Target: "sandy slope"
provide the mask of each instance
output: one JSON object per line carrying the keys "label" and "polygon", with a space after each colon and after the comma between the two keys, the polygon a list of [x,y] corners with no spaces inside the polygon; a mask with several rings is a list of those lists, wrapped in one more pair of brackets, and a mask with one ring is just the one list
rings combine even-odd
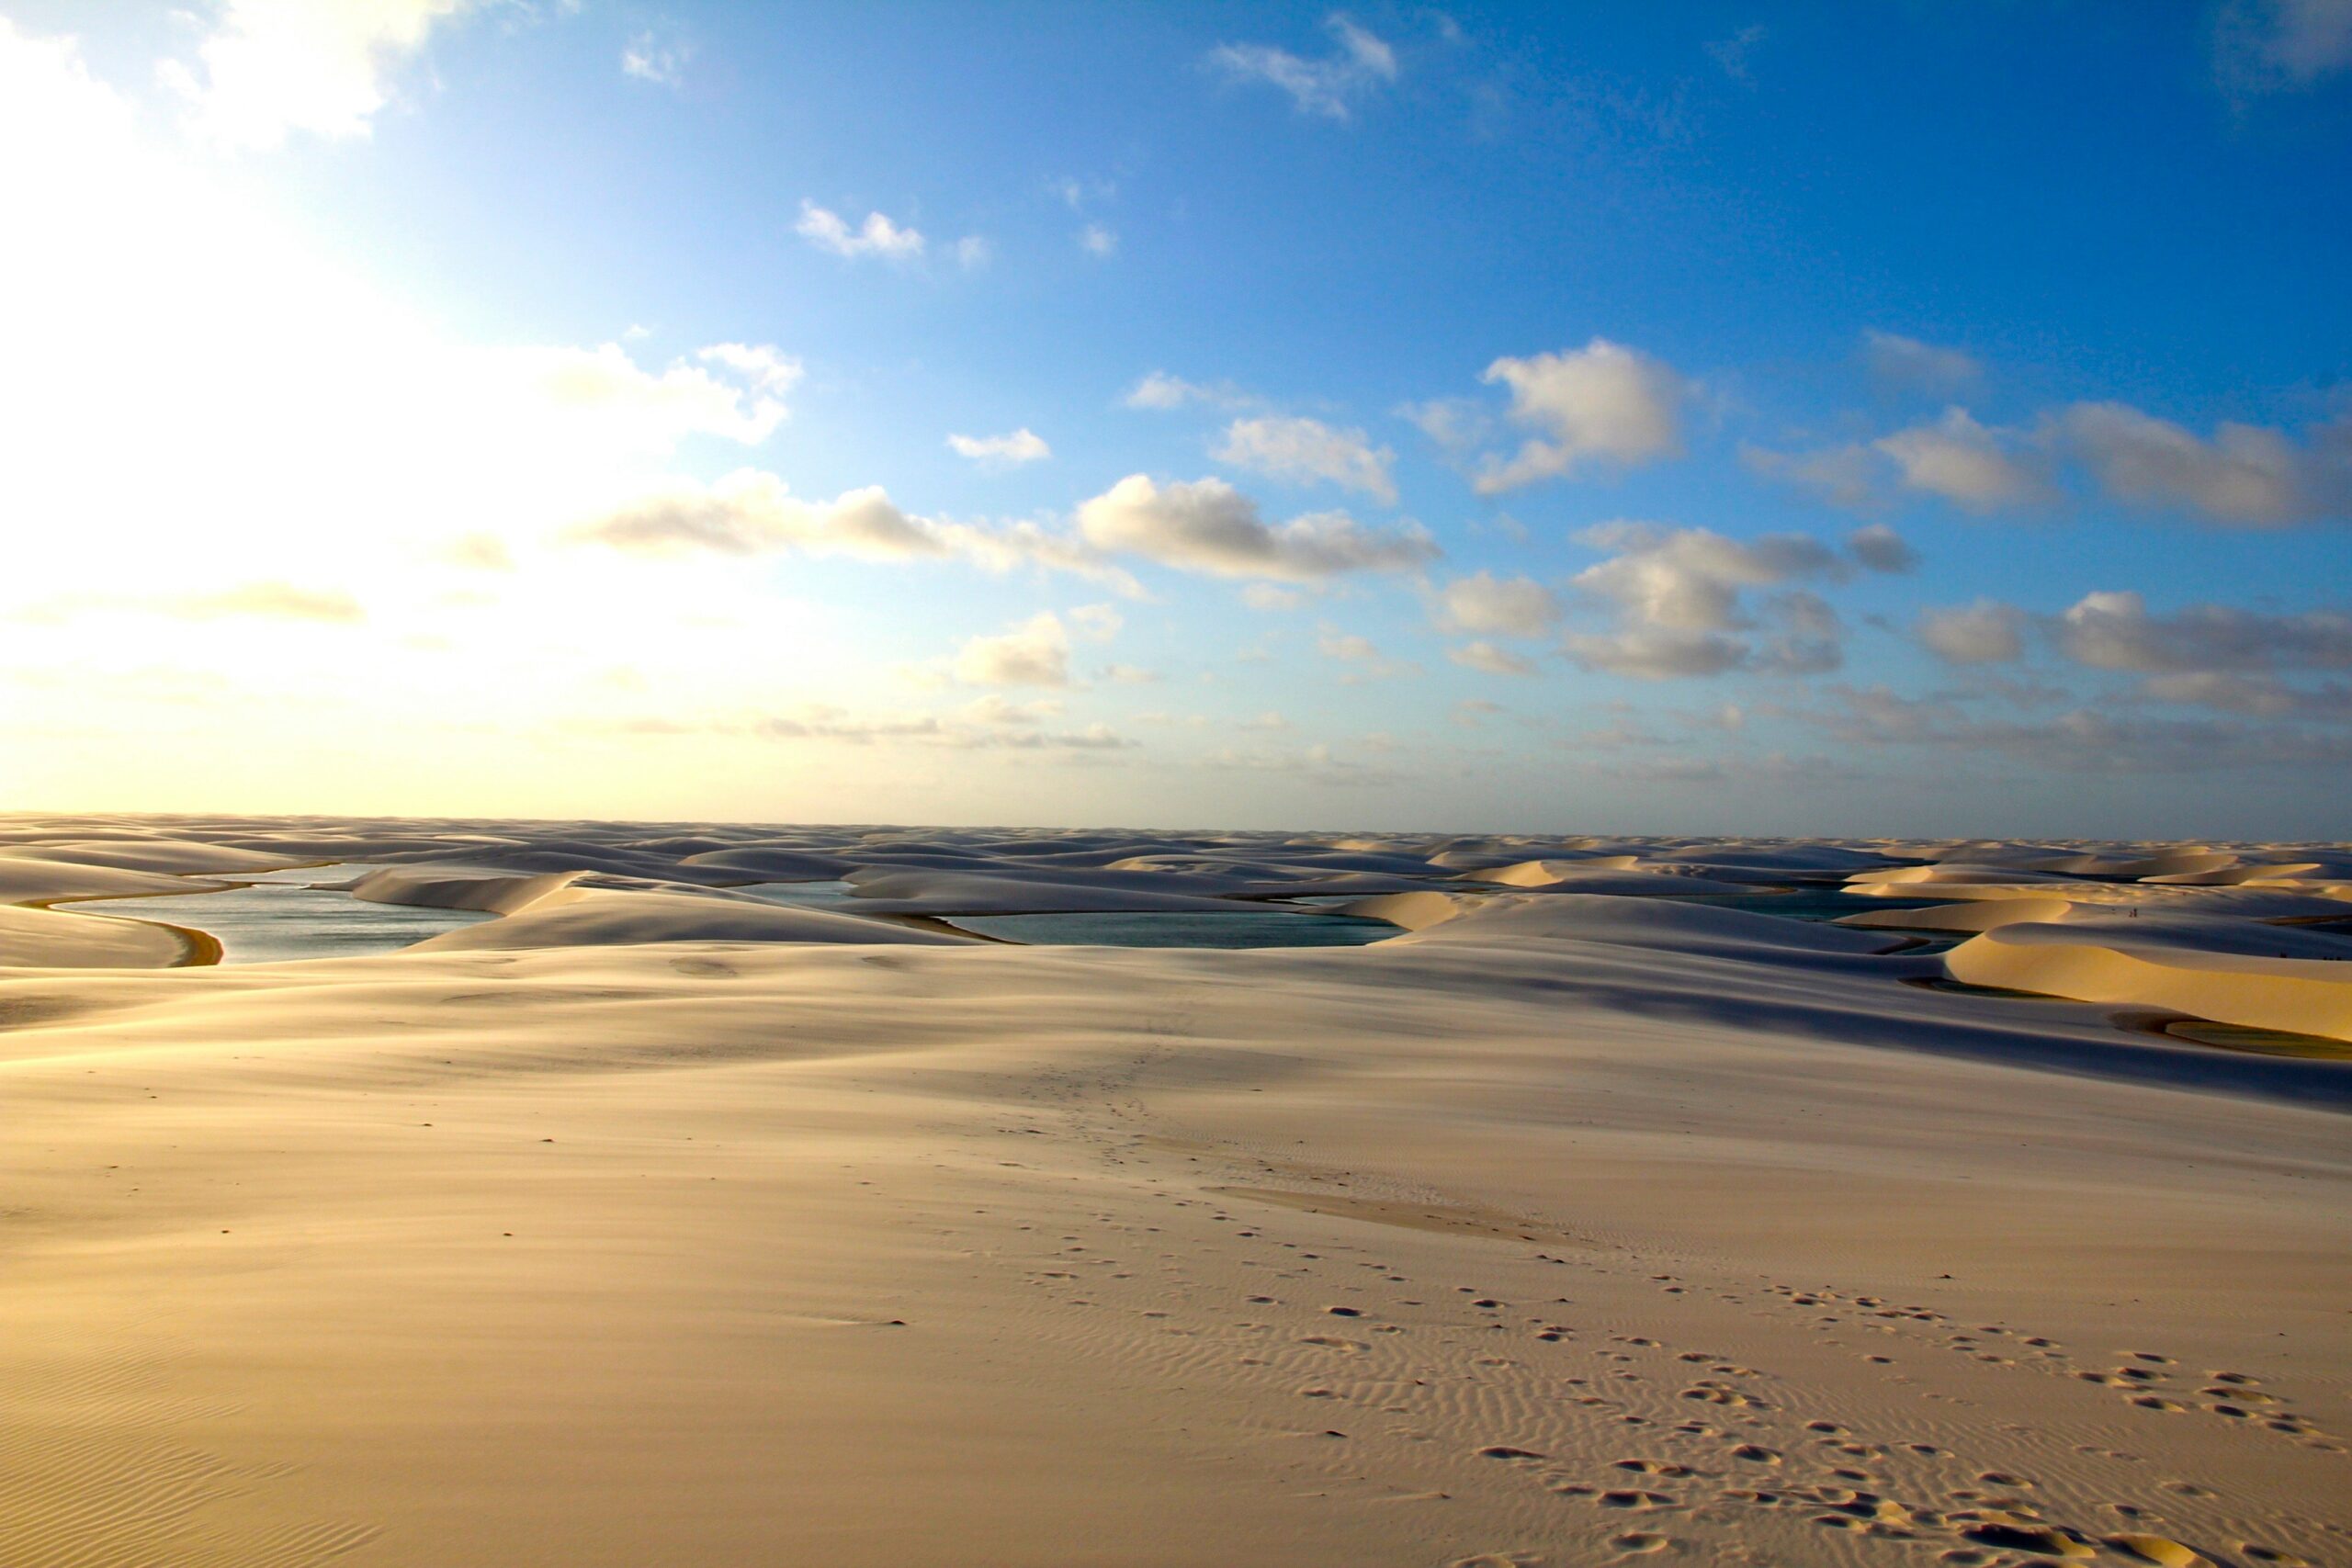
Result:
{"label": "sandy slope", "polygon": [[[8,1262],[0,1284],[0,1563],[90,1564],[1612,1563],[1630,1554],[1761,1565],[2165,1560],[2160,1536],[2228,1563],[2352,1560],[2346,1320],[2352,1074],[2341,1064],[2191,1048],[2115,1028],[2100,1007],[1922,989],[1944,960],[1883,952],[1901,938],[1718,908],[1553,891],[1450,901],[1454,917],[1372,948],[1232,953],[734,939],[676,921],[739,918],[733,898],[566,887],[463,936],[592,911],[594,939],[220,970],[0,974],[0,1075],[15,1135],[0,1145]],[[610,846],[615,863],[709,852],[707,830],[635,829],[701,848]],[[1246,841],[1231,859],[1311,864],[1316,848]],[[856,836],[801,834],[792,852],[859,854]],[[270,853],[267,824],[214,829]]]}

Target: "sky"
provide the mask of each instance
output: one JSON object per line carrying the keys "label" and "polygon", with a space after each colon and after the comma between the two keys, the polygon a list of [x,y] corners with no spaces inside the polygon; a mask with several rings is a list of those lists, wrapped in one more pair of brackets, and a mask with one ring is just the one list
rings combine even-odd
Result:
{"label": "sky", "polygon": [[1765,835],[2342,839],[2352,820],[2352,0],[2014,5],[640,5],[632,0],[0,0],[0,809]]}

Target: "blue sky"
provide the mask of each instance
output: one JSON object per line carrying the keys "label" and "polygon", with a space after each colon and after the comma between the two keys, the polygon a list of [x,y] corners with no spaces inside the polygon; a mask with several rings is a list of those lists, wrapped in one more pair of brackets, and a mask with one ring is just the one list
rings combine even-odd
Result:
{"label": "blue sky", "polygon": [[20,568],[0,581],[0,797],[21,807],[1768,833],[2341,836],[2352,704],[2352,4],[2324,0],[2166,6],[654,6],[486,0],[0,5],[0,195],[40,242],[0,260],[0,287],[48,307],[0,377],[20,451],[0,494]]}

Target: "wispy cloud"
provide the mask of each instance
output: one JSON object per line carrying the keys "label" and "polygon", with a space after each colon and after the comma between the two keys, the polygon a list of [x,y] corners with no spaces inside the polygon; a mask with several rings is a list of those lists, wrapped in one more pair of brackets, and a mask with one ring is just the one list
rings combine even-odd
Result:
{"label": "wispy cloud", "polygon": [[1325,26],[1335,40],[1329,53],[1311,60],[1274,46],[1260,44],[1224,44],[1211,53],[1211,63],[1235,81],[1268,84],[1289,95],[1299,112],[1341,121],[1351,118],[1353,103],[1399,77],[1399,67],[1394,50],[1387,42],[1338,12],[1326,18]]}

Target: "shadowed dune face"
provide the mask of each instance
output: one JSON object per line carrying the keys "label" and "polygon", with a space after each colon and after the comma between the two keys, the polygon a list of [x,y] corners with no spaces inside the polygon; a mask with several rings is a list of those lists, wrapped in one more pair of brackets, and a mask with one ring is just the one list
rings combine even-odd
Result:
{"label": "shadowed dune face", "polygon": [[[956,1563],[1584,1563],[1639,1555],[1757,1562],[2331,1562],[2351,1558],[2344,1329],[2352,1061],[2259,1050],[2262,1033],[2341,1039],[2340,847],[1847,844],[640,825],[0,818],[0,875],[88,898],[83,876],[130,878],[100,915],[0,904],[0,1067],[15,1135],[0,1146],[10,1261],[0,1298],[0,1562],[597,1564],[900,1560]],[[254,877],[298,886],[316,871],[322,909],[452,911],[471,923],[402,952],[194,968],[138,905]],[[1387,921],[1388,941],[1250,951],[1088,945],[1088,919],[1317,921],[1341,909]],[[958,934],[955,919],[1078,931],[1075,945],[1021,945]],[[1894,899],[1843,896],[1849,877],[1908,869]]]}

